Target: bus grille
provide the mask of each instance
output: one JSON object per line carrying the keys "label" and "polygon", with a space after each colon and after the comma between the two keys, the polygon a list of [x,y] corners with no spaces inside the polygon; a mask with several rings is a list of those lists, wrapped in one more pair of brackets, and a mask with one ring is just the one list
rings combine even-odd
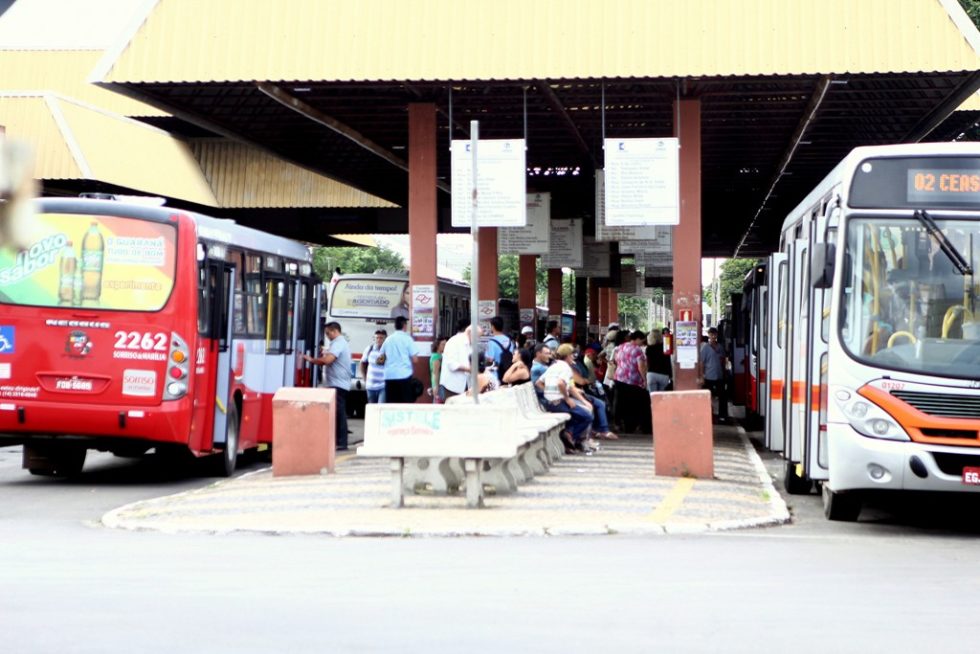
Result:
{"label": "bus grille", "polygon": [[980,396],[951,394],[940,394],[909,391],[891,391],[892,395],[911,405],[920,411],[929,415],[944,417],[971,418],[980,418]]}
{"label": "bus grille", "polygon": [[960,476],[964,467],[980,467],[980,456],[976,455],[953,454],[949,453],[931,452],[940,470],[947,475]]}

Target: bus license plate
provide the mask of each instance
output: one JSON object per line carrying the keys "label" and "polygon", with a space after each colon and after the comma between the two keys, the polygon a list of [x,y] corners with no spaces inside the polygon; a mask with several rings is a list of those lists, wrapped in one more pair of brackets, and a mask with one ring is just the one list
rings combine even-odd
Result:
{"label": "bus license plate", "polygon": [[966,485],[980,485],[980,467],[964,467],[962,474],[962,483]]}

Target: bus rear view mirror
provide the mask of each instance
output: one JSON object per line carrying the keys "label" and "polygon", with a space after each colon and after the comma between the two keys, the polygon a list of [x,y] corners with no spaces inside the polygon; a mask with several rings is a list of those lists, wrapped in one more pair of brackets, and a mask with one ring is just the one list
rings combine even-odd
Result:
{"label": "bus rear view mirror", "polygon": [[812,245],[811,249],[810,264],[810,274],[811,284],[814,289],[826,289],[832,286],[834,273],[835,251],[835,245],[831,243],[817,243]]}

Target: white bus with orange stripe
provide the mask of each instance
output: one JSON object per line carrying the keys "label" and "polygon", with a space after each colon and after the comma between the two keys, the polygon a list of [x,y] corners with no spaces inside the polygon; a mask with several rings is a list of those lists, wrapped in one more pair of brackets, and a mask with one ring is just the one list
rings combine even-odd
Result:
{"label": "white bus with orange stripe", "polygon": [[755,319],[767,334],[766,377],[759,390],[766,402],[766,445],[786,458],[786,490],[805,494],[819,481],[828,519],[857,520],[866,492],[878,490],[980,492],[980,287],[980,143],[944,143],[864,147],[850,153],[783,222],[779,250],[766,262],[768,302]]}

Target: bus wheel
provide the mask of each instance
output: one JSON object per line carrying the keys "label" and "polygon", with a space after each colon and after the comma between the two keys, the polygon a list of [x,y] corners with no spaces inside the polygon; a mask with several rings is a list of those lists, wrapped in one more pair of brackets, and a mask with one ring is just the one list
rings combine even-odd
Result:
{"label": "bus wheel", "polygon": [[224,450],[219,457],[216,457],[215,470],[216,476],[225,477],[230,477],[234,472],[236,468],[238,456],[239,434],[239,422],[237,406],[233,403],[230,403],[227,416],[227,435]]}
{"label": "bus wheel", "polygon": [[40,476],[65,477],[76,476],[82,471],[86,457],[87,452],[86,448],[73,445],[54,444],[46,445],[25,445],[23,455],[23,467],[27,468],[30,474]]}
{"label": "bus wheel", "polygon": [[784,483],[785,490],[792,495],[805,495],[810,494],[812,487],[812,481],[805,477],[797,476],[797,466],[791,462],[787,462],[785,470]]}
{"label": "bus wheel", "polygon": [[826,485],[822,485],[822,498],[825,517],[829,520],[834,521],[838,521],[853,522],[857,520],[862,508],[862,500],[860,495],[855,492],[845,493],[832,491]]}

